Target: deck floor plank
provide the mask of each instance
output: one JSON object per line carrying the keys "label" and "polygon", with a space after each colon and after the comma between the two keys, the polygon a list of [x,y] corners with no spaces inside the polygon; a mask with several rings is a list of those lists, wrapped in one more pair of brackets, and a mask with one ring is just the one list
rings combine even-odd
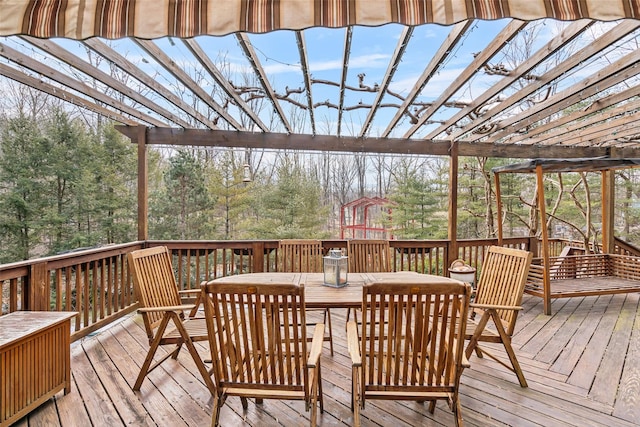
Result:
{"label": "deck floor plank", "polygon": [[590,397],[597,401],[605,403],[613,406],[617,397],[618,387],[626,358],[629,345],[631,332],[637,312],[638,304],[638,294],[629,294],[624,296],[625,300],[601,362],[593,383],[590,393]]}
{"label": "deck floor plank", "polygon": [[625,364],[620,383],[620,392],[616,401],[613,414],[618,417],[629,421],[640,420],[640,365],[636,362],[640,361],[640,304],[636,311],[635,322],[633,329],[627,356],[627,362]]}
{"label": "deck floor plank", "polygon": [[552,340],[539,351],[536,356],[536,360],[540,361],[547,364],[553,364],[567,347],[589,314],[595,302],[593,298],[582,297],[575,300],[581,300],[580,303],[572,313],[568,315],[563,324],[554,335]]}
{"label": "deck floor plank", "polygon": [[114,426],[124,425],[120,417],[114,404],[105,390],[91,362],[84,351],[81,343],[75,343],[72,347],[72,373],[79,392],[93,425],[100,426]]}
{"label": "deck floor plank", "polygon": [[156,424],[151,417],[146,411],[143,404],[139,400],[125,398],[131,389],[131,385],[127,382],[120,372],[118,367],[112,360],[99,339],[90,342],[83,346],[88,357],[91,361],[102,385],[117,409],[118,412],[125,425],[146,426],[155,426]]}
{"label": "deck floor plank", "polygon": [[604,313],[608,303],[611,299],[611,295],[607,295],[595,298],[591,297],[593,304],[590,311],[584,318],[573,337],[566,344],[558,357],[550,368],[551,371],[561,373],[568,376],[571,374],[582,355],[586,346],[592,338],[598,325],[593,319],[600,319]]}
{"label": "deck floor plank", "polygon": [[[57,394],[55,401],[61,425],[64,426],[74,425],[73,424],[86,426],[91,425],[91,419],[89,414],[87,411],[75,380],[73,378],[76,372],[72,371],[71,393],[65,395],[62,393]],[[82,350],[81,346],[77,346],[74,348],[80,351]]]}
{"label": "deck floor plank", "polygon": [[[471,367],[464,372],[459,393],[466,426],[516,426],[520,427],[559,426],[630,427],[640,425],[640,330],[640,294],[585,297],[553,300],[553,316],[542,315],[541,299],[526,294],[513,341],[514,347],[529,383],[529,388],[521,388],[514,374],[490,359],[471,356]],[[131,389],[148,349],[148,340],[137,315],[132,315],[72,345],[72,392],[68,396],[61,393],[15,425],[21,427],[48,425],[67,427],[82,425],[200,426],[210,424],[212,399],[188,352],[183,349],[177,360],[167,360],[146,378],[139,393]],[[350,408],[351,388],[351,364],[346,345],[346,311],[332,310],[334,357],[329,354],[328,342],[323,348],[322,367],[325,412],[317,417],[319,426],[349,426],[354,422]],[[265,400],[261,405],[250,399],[247,411],[243,410],[239,398],[230,397],[220,413],[222,426],[306,426],[310,420],[302,401]],[[384,426],[401,427],[417,425],[441,427],[453,425],[453,415],[446,404],[439,402],[433,415],[428,412],[428,405],[410,401],[367,401],[362,414],[362,426]],[[208,353],[207,343],[197,343],[196,347],[204,358]],[[488,344],[499,357],[507,358],[500,346]],[[167,349],[159,349],[159,356],[166,353]]]}
{"label": "deck floor plank", "polygon": [[620,294],[613,296],[606,306],[606,309],[601,318],[592,319],[593,323],[598,323],[596,330],[588,344],[586,346],[582,356],[568,379],[568,383],[590,390],[597,371],[605,352],[610,338],[623,305],[625,295]]}

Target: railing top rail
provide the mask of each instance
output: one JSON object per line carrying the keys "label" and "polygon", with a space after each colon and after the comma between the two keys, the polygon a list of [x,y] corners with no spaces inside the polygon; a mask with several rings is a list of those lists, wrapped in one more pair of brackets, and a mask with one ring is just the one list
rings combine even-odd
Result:
{"label": "railing top rail", "polygon": [[[97,247],[70,251],[46,257],[36,258],[0,265],[0,273],[5,270],[14,270],[22,268],[27,268],[35,263],[46,262],[53,268],[56,268],[56,263],[64,263],[61,266],[79,263],[89,261],[93,259],[101,259],[105,257],[105,253],[110,254],[108,256],[125,253],[131,250],[132,247],[142,246],[144,242],[139,241],[120,244],[108,245]],[[68,261],[73,260],[73,262]]]}

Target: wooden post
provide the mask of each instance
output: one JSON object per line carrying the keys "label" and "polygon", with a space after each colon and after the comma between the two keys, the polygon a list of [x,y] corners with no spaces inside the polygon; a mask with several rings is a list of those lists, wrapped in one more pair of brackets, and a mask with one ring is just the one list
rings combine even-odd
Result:
{"label": "wooden post", "polygon": [[543,179],[542,165],[537,165],[536,168],[537,183],[538,205],[540,215],[542,239],[542,251],[544,267],[543,287],[544,313],[550,316],[551,312],[550,281],[549,246],[547,228],[546,212]]}
{"label": "wooden post", "polygon": [[458,258],[457,225],[457,204],[458,172],[458,156],[459,148],[457,142],[452,142],[450,153],[449,184],[448,226],[448,238],[450,242],[448,254],[447,266],[451,265],[454,260]]}
{"label": "wooden post", "polygon": [[603,253],[615,253],[614,223],[614,214],[615,210],[614,206],[615,196],[615,170],[603,170],[601,175],[602,185],[601,183],[602,191],[602,245]]}
{"label": "wooden post", "polygon": [[137,134],[138,172],[138,240],[144,241],[148,239],[148,172],[146,138],[147,127],[139,125]]}
{"label": "wooden post", "polygon": [[36,262],[30,266],[29,272],[27,297],[23,309],[31,311],[49,311],[50,285],[48,277],[48,271],[47,262]]}
{"label": "wooden post", "polygon": [[252,270],[254,273],[263,272],[264,270],[264,242],[260,241],[252,242],[252,247],[253,263]]}
{"label": "wooden post", "polygon": [[501,198],[500,183],[499,174],[495,172],[494,176],[495,182],[496,200],[497,218],[498,246],[503,246],[503,237],[502,214],[502,205]]}

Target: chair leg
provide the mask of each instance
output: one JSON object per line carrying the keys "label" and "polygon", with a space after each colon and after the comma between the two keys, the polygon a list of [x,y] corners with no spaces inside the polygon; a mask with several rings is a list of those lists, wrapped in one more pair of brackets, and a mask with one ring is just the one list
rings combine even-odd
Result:
{"label": "chair leg", "polygon": [[[133,388],[134,391],[139,391],[146,375],[157,366],[157,364],[151,369],[149,369],[153,360],[153,359],[162,339],[164,333],[168,324],[170,317],[165,315],[162,320],[156,331],[156,334],[141,368]],[[158,364],[165,360],[169,356],[165,356]]]}
{"label": "chair leg", "polygon": [[335,355],[334,354],[333,341],[332,329],[331,316],[330,309],[326,309],[325,311],[324,318],[324,323],[327,324],[327,317],[328,319],[328,326],[329,334],[330,350],[331,356]]}
{"label": "chair leg", "polygon": [[203,361],[194,345],[183,324],[176,313],[171,314],[175,317],[176,327],[180,334],[184,342],[184,343],[193,359],[196,366],[202,377],[205,384],[212,394],[216,392],[214,383]]}
{"label": "chair leg", "polygon": [[503,341],[504,346],[511,363],[513,372],[515,373],[518,378],[521,388],[527,388],[528,386],[527,382],[522,371],[513,349],[511,345],[511,341],[509,337],[506,337]]}
{"label": "chair leg", "polygon": [[217,395],[218,394],[214,394],[214,397],[212,413],[212,418],[211,427],[217,427],[219,423],[219,420],[221,401]]}
{"label": "chair leg", "polygon": [[318,370],[317,374],[318,382],[318,398],[320,405],[320,412],[324,414],[323,398],[322,383],[321,368],[321,364],[322,363],[318,362]]}
{"label": "chair leg", "polygon": [[352,369],[352,384],[351,403],[351,407],[353,414],[353,422],[355,427],[360,427],[361,423],[360,418],[360,411],[363,405],[362,401],[363,397],[361,394],[360,383],[361,367],[357,367],[353,366]]}
{"label": "chair leg", "polygon": [[458,397],[457,399],[457,396],[453,405],[453,410],[455,418],[455,425],[456,427],[463,426],[463,421],[462,416],[461,405]]}

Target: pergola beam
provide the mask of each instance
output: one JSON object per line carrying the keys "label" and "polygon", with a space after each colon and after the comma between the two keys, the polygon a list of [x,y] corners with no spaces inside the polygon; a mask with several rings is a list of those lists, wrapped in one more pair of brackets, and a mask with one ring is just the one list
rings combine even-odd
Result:
{"label": "pergola beam", "polygon": [[[449,141],[410,140],[398,138],[374,138],[340,137],[329,135],[287,134],[279,133],[260,133],[237,131],[182,129],[174,128],[148,128],[146,142],[149,145],[197,146],[212,147],[248,148],[272,150],[287,150],[368,153],[376,153],[418,155],[450,155],[451,145]],[[527,159],[540,157],[553,158],[572,158],[608,156],[618,158],[640,157],[640,147],[606,147],[524,146],[499,144],[471,143],[462,141],[458,143],[458,156],[471,156]],[[116,126],[119,131],[133,140],[137,134],[136,127]]]}

